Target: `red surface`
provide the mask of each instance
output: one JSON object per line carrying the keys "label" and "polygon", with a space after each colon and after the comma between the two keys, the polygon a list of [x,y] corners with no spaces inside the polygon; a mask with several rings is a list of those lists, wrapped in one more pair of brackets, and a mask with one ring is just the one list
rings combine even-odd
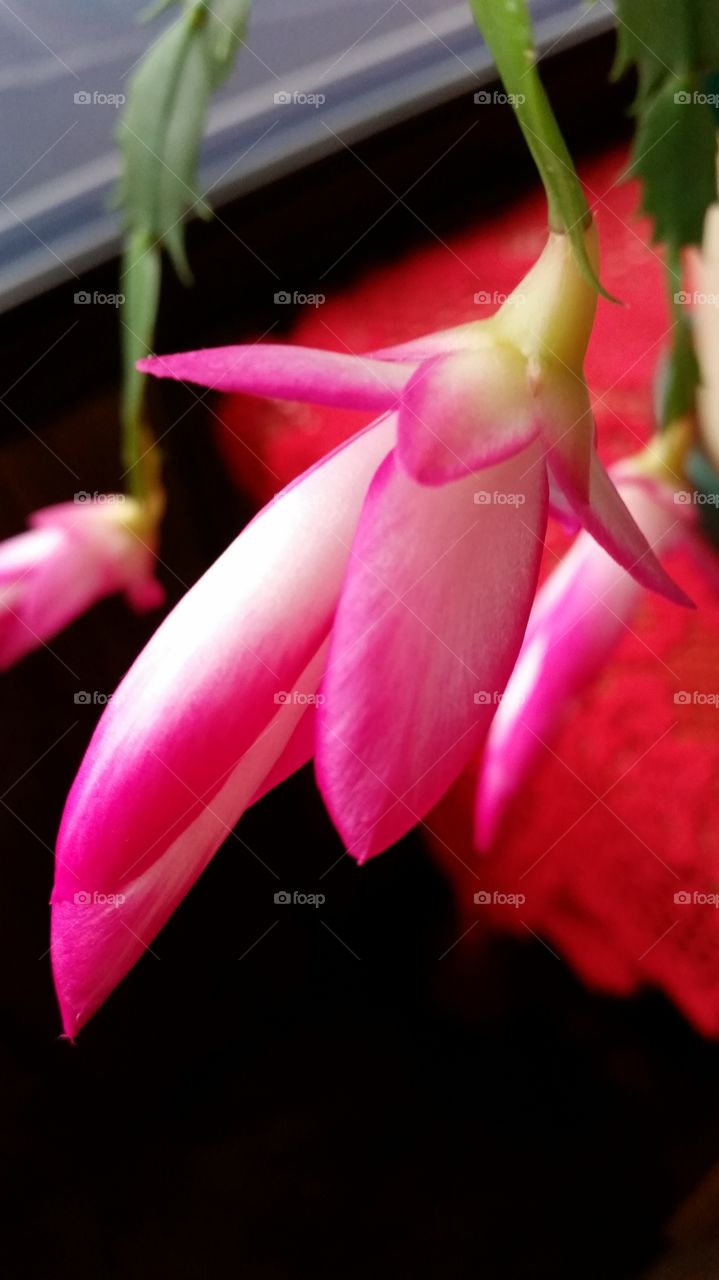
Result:
{"label": "red surface", "polygon": [[[719,708],[714,705],[674,705],[675,687],[719,695],[719,604],[715,593],[685,557],[675,556],[669,567],[700,607],[693,615],[647,595],[603,675],[577,700],[552,748],[543,748],[538,767],[493,851],[480,859],[471,846],[472,772],[466,774],[430,818],[433,846],[455,884],[463,949],[478,945],[488,930],[508,930],[527,938],[537,935],[591,985],[621,995],[647,984],[661,987],[704,1034],[719,1036],[719,910],[709,904],[675,904],[676,892],[719,893]],[[370,274],[299,318],[292,340],[331,349],[359,352],[402,341],[428,331],[491,314],[495,303],[474,303],[474,293],[484,291],[490,298],[509,292],[539,253],[544,240],[544,202],[538,193],[509,212],[453,237],[446,248],[436,242]],[[601,233],[603,283],[626,304],[621,308],[601,300],[586,369],[595,404],[601,454],[606,462],[635,450],[650,433],[653,379],[670,328],[659,259],[646,243],[647,225],[636,219],[637,188],[620,181],[624,157],[614,153],[589,166],[583,174]],[[226,428],[218,432],[220,447],[238,484],[261,504],[320,455],[369,419],[367,415],[237,397],[220,403]],[[473,895],[479,889],[525,895],[522,905],[475,905]],[[551,529],[544,566],[549,570],[567,541],[559,529]]]}

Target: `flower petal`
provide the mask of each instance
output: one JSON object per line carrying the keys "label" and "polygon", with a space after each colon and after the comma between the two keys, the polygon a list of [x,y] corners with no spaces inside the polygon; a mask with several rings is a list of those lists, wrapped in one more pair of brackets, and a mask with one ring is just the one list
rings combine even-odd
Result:
{"label": "flower petal", "polygon": [[316,726],[316,709],[312,707],[306,710],[283,751],[251,799],[250,804],[256,803],[263,797],[310,761],[314,755]]}
{"label": "flower petal", "polygon": [[490,341],[491,321],[471,321],[460,325],[443,330],[438,330],[403,343],[369,352],[368,356],[374,359],[393,362],[400,361],[424,361],[435,356],[481,346]]}
{"label": "flower petal", "polygon": [[507,345],[491,344],[479,350],[467,350],[436,357],[419,366],[408,382],[403,394],[399,412],[398,460],[407,472],[422,484],[442,484],[503,460],[525,447],[536,433],[526,373],[526,361]]}
{"label": "flower petal", "polygon": [[[128,884],[145,946],[179,899],[159,910],[142,902],[145,886],[155,884],[153,867],[162,863],[162,881],[184,893],[246,807],[287,745],[296,723],[270,753],[261,744],[278,716],[286,727],[290,710],[298,723],[307,707],[288,699],[328,634],[362,502],[373,473],[394,441],[395,421],[388,417],[368,428],[288,488],[251,523],[165,620],[123,681],[100,721],[68,800],[59,837],[54,904],[68,903],[78,890],[91,894],[123,892]],[[87,915],[62,917],[83,931]],[[98,916],[100,936],[118,921]],[[58,983],[64,989],[75,980],[63,972]],[[251,766],[255,749],[262,768]],[[72,954],[64,942],[59,955]]]}
{"label": "flower petal", "polygon": [[577,498],[584,502],[588,501],[592,459],[595,449],[595,426],[587,389],[583,379],[569,371],[544,370],[536,376],[535,398],[540,430],[552,471],[565,478],[560,482],[566,493],[569,484]]}
{"label": "flower petal", "polygon": [[563,469],[563,461],[555,452],[549,456],[549,464],[569,503],[584,527],[601,547],[642,585],[678,604],[693,608],[693,602],[661,566],[649,543],[637,524],[597,455],[593,452],[591,465],[589,493],[587,500],[574,488],[571,475]]}
{"label": "flower petal", "polygon": [[309,401],[318,404],[383,411],[394,406],[405,383],[415,367],[413,363],[385,363],[368,357],[287,345],[257,343],[253,345],[228,346],[147,358],[138,361],[138,369],[158,377],[190,382],[223,392],[243,392],[261,396]]}
{"label": "flower petal", "polygon": [[[301,703],[290,699],[280,705],[270,724],[224,778],[210,801],[193,810],[188,824],[174,824],[170,841],[162,846],[159,856],[138,860],[112,891],[99,891],[94,885],[90,867],[73,870],[72,893],[53,894],[51,951],[54,977],[66,1035],[73,1037],[149,947],[158,932],[203,871],[224,839],[231,834],[239,812],[246,808],[283,752],[306,711]],[[317,653],[299,681],[299,688],[316,687],[323,670],[325,651]]]}
{"label": "flower petal", "polygon": [[692,601],[673,581],[662,567],[597,455],[594,444],[595,430],[587,391],[583,381],[572,375],[552,376],[544,373],[536,391],[541,436],[545,444],[550,471],[581,524],[607,552],[641,584],[678,604],[694,608]]}
{"label": "flower petal", "polygon": [[312,668],[314,682],[311,686],[306,672],[297,689],[300,696],[300,704],[306,707],[285,747],[252,799],[250,803],[255,803],[311,760],[315,752],[317,692],[326,663],[330,643],[329,639],[322,645]]}
{"label": "flower petal", "polygon": [[[546,580],[533,606],[524,643],[487,738],[479,774],[476,808],[476,838],[480,849],[489,847],[507,810],[549,742],[573,698],[602,667],[623,633],[641,594],[641,586],[583,531],[557,568]],[[683,527],[679,528],[666,504],[656,499],[650,488],[633,484],[621,488],[632,513],[650,539],[664,551],[685,535]]]}
{"label": "flower petal", "polygon": [[317,776],[326,804],[351,853],[361,861],[380,852],[420,821],[453,781],[483,737],[519,649],[536,584],[547,517],[547,485],[543,466],[529,468],[538,443],[521,455],[482,474],[491,502],[475,504],[476,476],[434,489],[424,489],[400,472],[394,453],[384,462],[372,484],[363,511],[336,616],[317,718]]}

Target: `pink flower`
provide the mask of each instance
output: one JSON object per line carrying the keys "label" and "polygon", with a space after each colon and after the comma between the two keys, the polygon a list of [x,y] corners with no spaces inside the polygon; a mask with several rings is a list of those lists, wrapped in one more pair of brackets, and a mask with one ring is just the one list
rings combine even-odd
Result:
{"label": "pink flower", "polygon": [[[635,577],[626,573],[583,531],[537,595],[519,657],[491,726],[481,761],[476,807],[476,839],[480,848],[489,847],[510,805],[531,772],[537,758],[566,713],[570,700],[600,671],[623,634],[641,596],[642,587]],[[710,554],[704,550],[696,525],[695,506],[684,504],[689,495],[650,475],[636,458],[615,466],[611,471],[623,499],[655,550],[663,555],[682,542],[709,568]]]}
{"label": "pink flower", "polygon": [[141,612],[161,604],[165,594],[154,576],[154,557],[151,547],[140,537],[145,528],[136,502],[121,495],[103,495],[103,502],[65,503],[38,510],[29,519],[31,530],[0,543],[0,669],[4,669],[47,642],[100,599],[123,591],[132,607]]}
{"label": "pink flower", "polygon": [[494,707],[476,696],[481,689],[502,691],[518,654],[536,586],[548,511],[547,465],[575,515],[645,584],[684,600],[659,565],[593,450],[593,426],[581,367],[596,304],[563,237],[553,235],[537,265],[496,316],[366,357],[268,345],[224,348],[141,361],[144,370],[217,388],[378,410],[378,420],[315,466],[265,508],[166,619],[123,681],[98,726],[68,800],[59,838],[53,905],[53,965],[65,1027],[73,1035],[141,955],[249,805],[314,755],[322,797],[350,852],[361,861],[380,853],[424,817],[460,772],[487,733]]}

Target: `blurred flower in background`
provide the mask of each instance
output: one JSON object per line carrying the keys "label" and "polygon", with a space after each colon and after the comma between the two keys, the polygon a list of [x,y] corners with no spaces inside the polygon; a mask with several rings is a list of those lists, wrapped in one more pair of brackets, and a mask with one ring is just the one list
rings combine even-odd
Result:
{"label": "blurred flower in background", "polygon": [[0,543],[0,668],[4,669],[47,642],[99,600],[123,592],[130,606],[140,613],[161,605],[165,593],[155,577],[154,545],[142,511],[134,500],[121,494],[91,494],[80,491],[74,501],[37,510],[29,519],[30,530]]}

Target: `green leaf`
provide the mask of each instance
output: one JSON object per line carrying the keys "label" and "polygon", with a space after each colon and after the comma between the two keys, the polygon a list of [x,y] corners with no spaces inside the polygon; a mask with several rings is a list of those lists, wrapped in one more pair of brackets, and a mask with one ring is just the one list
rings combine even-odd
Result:
{"label": "green leaf", "polygon": [[707,99],[707,78],[719,65],[719,24],[716,0],[651,0],[617,0],[618,55],[615,67],[616,75],[635,65],[640,83],[635,109],[638,119],[631,171],[643,181],[643,210],[653,218],[655,239],[666,243],[672,250],[701,241],[705,212],[716,197],[716,118]]}
{"label": "green leaf", "polygon": [[690,72],[704,75],[719,66],[719,28],[716,0],[617,0],[618,57],[615,71],[619,73],[636,63],[644,92],[651,89],[668,76],[682,76]]}
{"label": "green leaf", "polygon": [[127,105],[118,133],[124,164],[120,195],[129,229],[143,231],[166,248],[181,278],[190,280],[184,246],[184,224],[189,215],[209,216],[210,210],[197,191],[196,176],[198,157],[211,95],[229,73],[246,28],[250,0],[195,0],[150,48],[130,82]]}
{"label": "green leaf", "polygon": [[680,299],[682,247],[701,242],[706,211],[716,198],[716,110],[712,108],[711,93],[716,94],[716,69],[719,65],[719,25],[716,0],[617,0],[618,53],[614,69],[616,76],[634,66],[638,76],[638,95],[633,109],[638,119],[630,172],[642,181],[642,210],[652,218],[654,239],[666,245],[668,283],[674,319],[673,340],[661,391],[661,421],[664,428],[694,411],[699,372],[689,324]]}
{"label": "green leaf", "polygon": [[208,41],[210,49],[210,59],[213,69],[213,88],[217,88],[227,76],[232,68],[238,49],[244,40],[249,16],[251,0],[214,0],[208,15]]}
{"label": "green leaf", "polygon": [[653,218],[655,239],[677,247],[701,242],[705,215],[708,207],[716,198],[715,158],[716,154],[716,127],[712,114],[702,102],[694,101],[691,77],[685,76],[664,83],[660,89],[648,98],[640,110],[631,169],[643,182],[642,209]]}
{"label": "green leaf", "polygon": [[525,0],[469,0],[476,22],[490,47],[517,118],[544,185],[548,201],[550,226],[569,236],[582,272],[600,292],[609,297],[598,281],[586,251],[584,231],[591,220],[591,215],[572,160],[538,74],[530,16]]}

